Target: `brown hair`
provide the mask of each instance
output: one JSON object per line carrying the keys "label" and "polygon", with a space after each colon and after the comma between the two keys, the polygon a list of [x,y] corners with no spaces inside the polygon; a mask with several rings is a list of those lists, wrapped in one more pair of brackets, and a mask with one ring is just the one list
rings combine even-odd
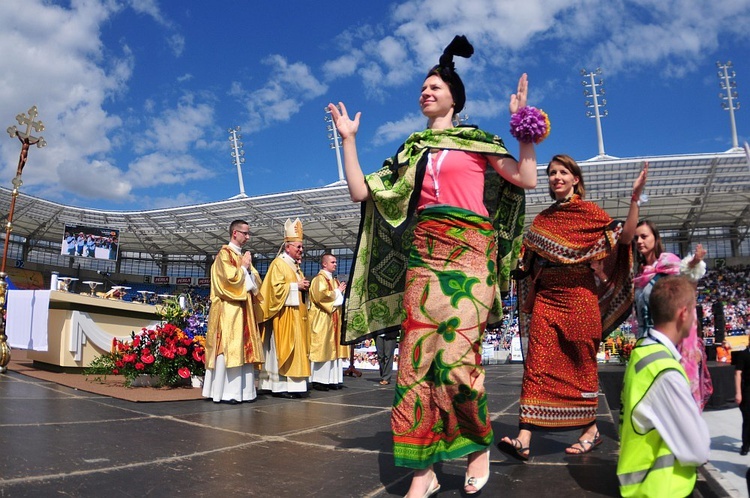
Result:
{"label": "brown hair", "polygon": [[[645,225],[649,228],[653,235],[655,240],[654,248],[654,252],[657,260],[664,251],[661,237],[658,229],[655,225],[651,220],[644,219],[644,220],[639,221],[636,227],[637,228]],[[638,252],[638,261],[640,265],[646,264],[645,263],[644,257]],[[635,244],[635,238],[634,241]]]}
{"label": "brown hair", "polygon": [[[572,157],[564,154],[559,154],[552,157],[546,168],[546,173],[549,177],[549,170],[553,162],[556,162],[560,164],[564,167],[579,180],[578,184],[574,186],[574,193],[579,195],[581,199],[585,199],[585,187],[584,180],[581,168]],[[551,188],[548,188],[549,195],[553,200],[557,200]]]}
{"label": "brown hair", "polygon": [[321,255],[320,263],[321,267],[324,263],[327,257],[333,257],[334,259],[336,258],[334,254],[328,251]]}
{"label": "brown hair", "polygon": [[677,313],[682,306],[689,306],[695,303],[696,284],[686,277],[678,275],[668,275],[658,279],[653,288],[649,300],[649,309],[655,328],[657,328],[661,325],[669,323],[675,320]]}

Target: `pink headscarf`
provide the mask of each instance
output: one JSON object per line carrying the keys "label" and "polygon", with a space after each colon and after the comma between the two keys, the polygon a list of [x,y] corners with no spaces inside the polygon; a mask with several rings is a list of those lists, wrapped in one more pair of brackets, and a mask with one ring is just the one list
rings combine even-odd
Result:
{"label": "pink headscarf", "polygon": [[[703,409],[713,393],[713,388],[706,362],[706,355],[703,340],[697,336],[697,316],[694,321],[689,334],[677,347],[682,357],[680,362],[684,369],[690,382],[691,392],[700,409]],[[680,274],[682,263],[681,259],[675,254],[663,252],[653,265],[644,265],[641,269],[641,273],[634,278],[634,284],[636,288],[644,288],[656,274],[673,275]]]}

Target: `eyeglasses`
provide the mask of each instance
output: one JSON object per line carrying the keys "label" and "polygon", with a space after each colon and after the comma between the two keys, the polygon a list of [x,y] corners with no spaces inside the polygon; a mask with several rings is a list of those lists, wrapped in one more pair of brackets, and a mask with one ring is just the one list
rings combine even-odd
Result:
{"label": "eyeglasses", "polygon": [[250,234],[249,231],[234,230],[236,231],[234,232],[238,232],[245,235],[245,236],[249,237]]}

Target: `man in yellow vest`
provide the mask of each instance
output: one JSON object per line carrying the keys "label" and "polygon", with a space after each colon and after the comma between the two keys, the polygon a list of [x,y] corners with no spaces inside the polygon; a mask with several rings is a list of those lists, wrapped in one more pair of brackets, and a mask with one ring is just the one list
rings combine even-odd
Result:
{"label": "man in yellow vest", "polygon": [[708,461],[710,444],[708,429],[691,394],[687,377],[681,365],[676,345],[687,336],[694,321],[696,300],[694,283],[682,276],[668,276],[660,279],[653,288],[649,302],[654,327],[635,345],[626,370],[623,387],[619,430],[621,443],[617,471],[622,497],[684,497],[691,494],[696,480],[696,467]]}

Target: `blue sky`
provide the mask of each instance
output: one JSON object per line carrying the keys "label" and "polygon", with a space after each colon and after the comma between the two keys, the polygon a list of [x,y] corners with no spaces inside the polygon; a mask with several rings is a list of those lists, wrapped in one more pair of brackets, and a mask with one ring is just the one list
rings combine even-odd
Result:
{"label": "blue sky", "polygon": [[[457,59],[457,67],[466,85],[468,121],[503,137],[514,154],[518,146],[508,135],[508,99],[521,72],[530,75],[530,103],[550,113],[553,134],[536,149],[540,163],[558,152],[583,160],[598,155],[595,120],[587,118],[580,69],[602,68],[609,116],[603,119],[605,153],[619,157],[726,151],[732,145],[728,112],[721,109],[716,61],[733,61],[741,108],[736,114],[740,146],[750,134],[750,0],[607,0],[506,0],[300,1],[273,2],[182,0],[1,0],[0,15],[0,130],[15,124],[15,115],[37,104],[48,146],[30,151],[22,192],[76,206],[110,210],[134,210],[202,203],[225,199],[240,193],[227,130],[241,125],[246,161],[242,169],[246,193],[250,196],[326,185],[338,179],[336,160],[327,137],[324,108],[329,101],[343,101],[350,111],[363,112],[358,141],[364,171],[375,171],[409,134],[426,125],[418,107],[419,89],[425,74],[455,34],[465,34],[476,48],[472,59]],[[0,141],[0,185],[10,188],[21,145],[5,133]]]}

